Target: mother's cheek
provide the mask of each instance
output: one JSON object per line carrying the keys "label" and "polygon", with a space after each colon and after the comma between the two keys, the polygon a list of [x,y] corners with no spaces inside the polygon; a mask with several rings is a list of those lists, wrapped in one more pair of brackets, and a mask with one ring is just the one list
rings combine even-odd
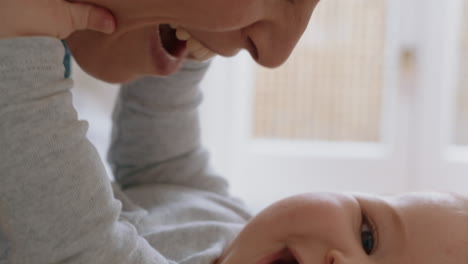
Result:
{"label": "mother's cheek", "polygon": [[81,68],[87,73],[100,80],[109,81],[108,74],[105,69],[107,68],[103,64],[107,54],[103,52],[102,45],[103,41],[101,36],[90,31],[81,31],[73,34],[65,40],[69,48],[74,59]]}

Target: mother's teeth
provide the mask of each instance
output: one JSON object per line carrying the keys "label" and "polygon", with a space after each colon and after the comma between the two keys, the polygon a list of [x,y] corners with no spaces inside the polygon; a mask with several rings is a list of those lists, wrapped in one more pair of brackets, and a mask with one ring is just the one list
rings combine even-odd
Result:
{"label": "mother's teeth", "polygon": [[195,39],[191,38],[187,41],[186,47],[187,46],[188,51],[195,51],[203,48],[204,49],[205,49],[201,43]]}
{"label": "mother's teeth", "polygon": [[169,25],[172,27],[176,27],[176,35],[177,39],[182,41],[186,41],[186,45],[188,53],[194,57],[196,59],[201,61],[206,60],[216,55],[197,40],[192,38],[191,37],[190,33],[187,31],[174,25]]}
{"label": "mother's teeth", "polygon": [[192,54],[196,57],[201,57],[209,53],[210,51],[204,48],[197,50],[191,52],[191,54]]}
{"label": "mother's teeth", "polygon": [[186,46],[187,44],[187,49],[190,53],[197,54],[213,53],[197,40],[191,38],[191,39],[188,40]]}
{"label": "mother's teeth", "polygon": [[199,52],[193,53],[193,57],[194,57],[198,60],[202,61],[206,60],[215,56],[216,54],[208,50],[207,49],[205,53],[205,51],[201,51]]}
{"label": "mother's teeth", "polygon": [[177,40],[178,39],[182,41],[186,41],[190,39],[191,37],[191,36],[187,31],[183,29],[177,28],[176,33]]}
{"label": "mother's teeth", "polygon": [[187,49],[190,54],[197,59],[201,60],[205,60],[214,56],[215,54],[205,47],[199,41],[192,38],[190,38],[187,42]]}

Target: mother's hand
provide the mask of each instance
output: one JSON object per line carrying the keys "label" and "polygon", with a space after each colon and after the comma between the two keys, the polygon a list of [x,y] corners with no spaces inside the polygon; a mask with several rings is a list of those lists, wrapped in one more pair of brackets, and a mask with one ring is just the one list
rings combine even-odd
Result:
{"label": "mother's hand", "polygon": [[112,33],[115,29],[115,20],[112,14],[105,9],[94,5],[80,2],[76,2],[72,3],[65,0],[0,0],[0,38],[10,38],[24,36],[49,36],[61,39],[65,38],[75,31],[88,29],[106,33]]}

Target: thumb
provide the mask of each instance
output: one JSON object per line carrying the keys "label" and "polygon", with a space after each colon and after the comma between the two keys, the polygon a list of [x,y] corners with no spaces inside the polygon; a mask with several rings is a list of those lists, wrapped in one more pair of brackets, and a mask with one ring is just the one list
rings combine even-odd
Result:
{"label": "thumb", "polygon": [[112,14],[108,11],[106,9],[89,4],[81,3],[75,3],[65,2],[65,4],[69,13],[70,23],[71,28],[69,29],[71,33],[78,30],[93,30],[109,34],[114,32],[116,25],[115,20]]}

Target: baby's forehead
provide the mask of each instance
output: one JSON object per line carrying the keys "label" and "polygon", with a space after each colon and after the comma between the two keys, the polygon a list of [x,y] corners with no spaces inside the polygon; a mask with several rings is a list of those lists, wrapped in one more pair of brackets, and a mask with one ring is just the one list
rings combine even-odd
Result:
{"label": "baby's forehead", "polygon": [[[388,197],[390,204],[398,211],[404,225],[408,247],[413,252],[416,259],[423,260],[425,264],[440,263],[448,264],[455,263],[468,263],[468,212],[467,199],[461,196],[448,193],[426,192],[405,194]],[[424,252],[431,252],[426,259]]]}
{"label": "baby's forehead", "polygon": [[438,231],[443,232],[462,233],[468,240],[468,199],[462,196],[450,193],[436,192],[419,192],[415,193],[408,193],[382,197],[382,198],[393,212],[398,221],[410,231],[418,230],[424,232],[434,232]]}

